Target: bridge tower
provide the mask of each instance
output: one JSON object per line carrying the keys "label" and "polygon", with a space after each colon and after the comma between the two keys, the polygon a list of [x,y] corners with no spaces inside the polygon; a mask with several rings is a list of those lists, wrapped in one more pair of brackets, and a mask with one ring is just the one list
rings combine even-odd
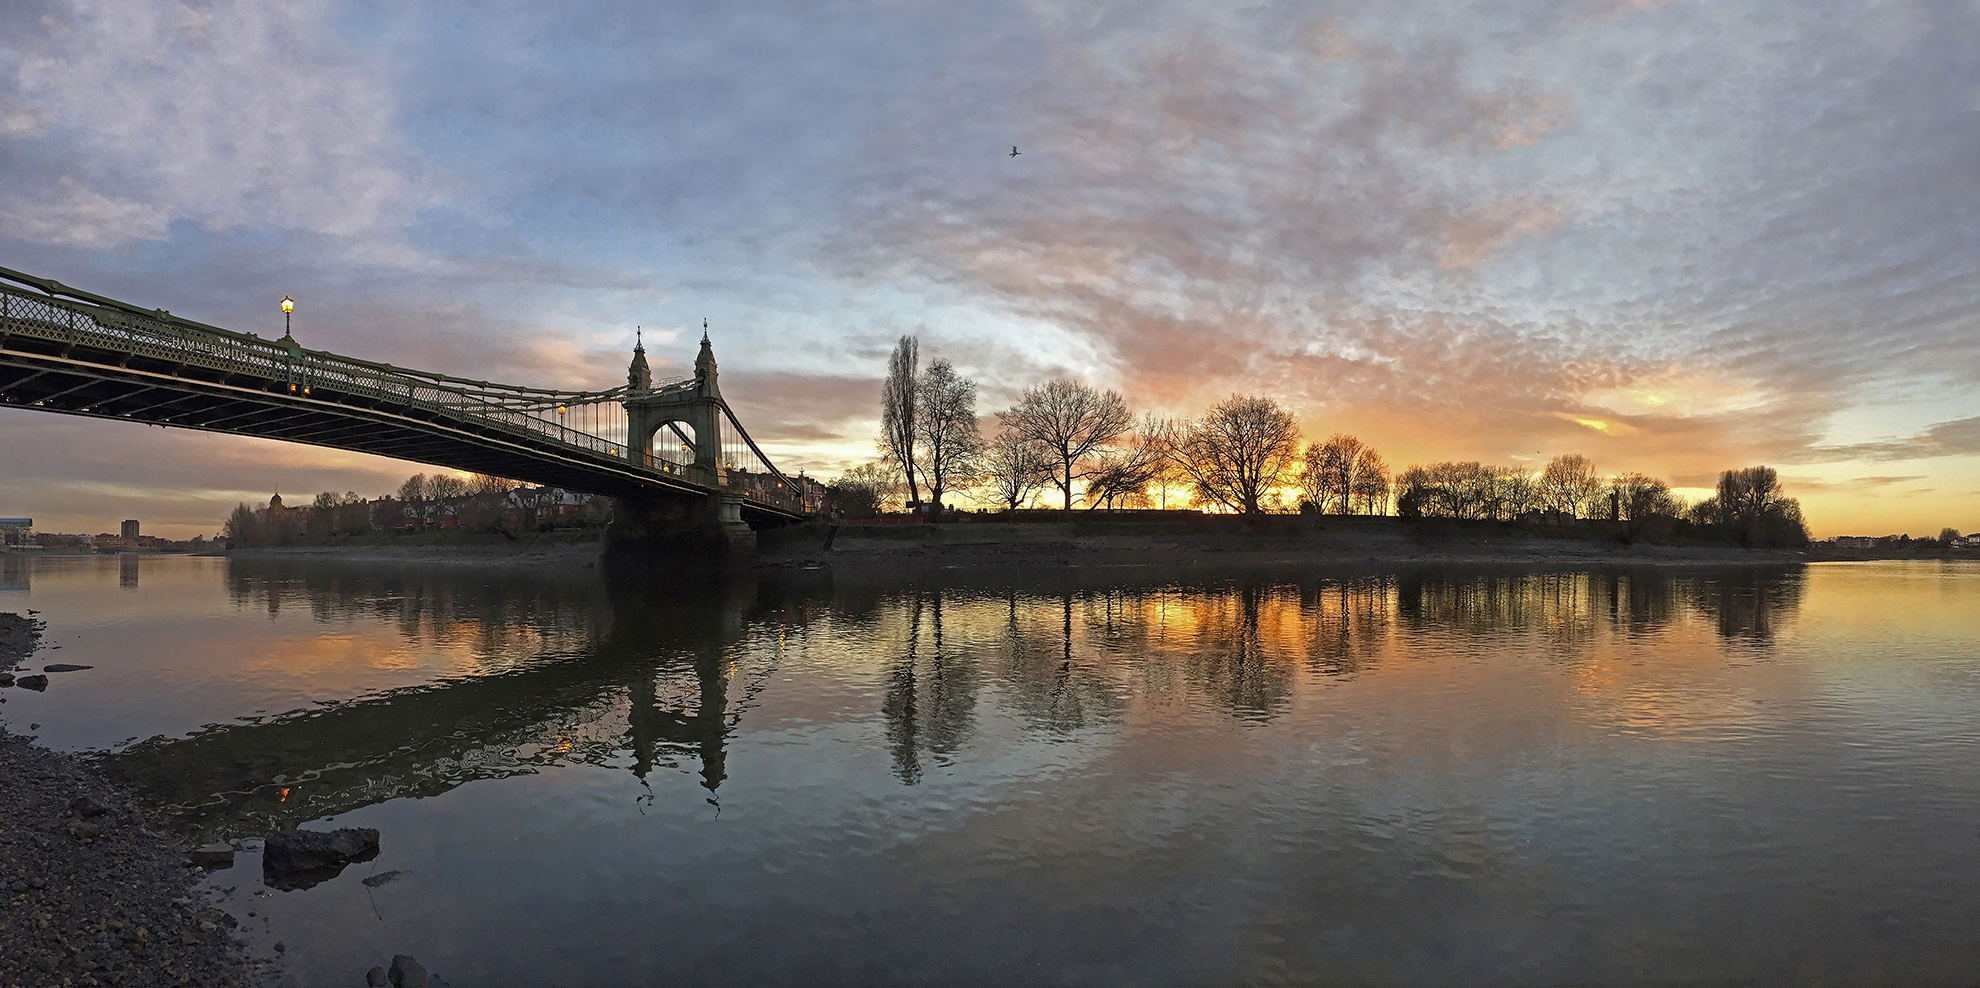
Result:
{"label": "bridge tower", "polygon": [[665,543],[699,540],[711,532],[727,551],[753,552],[756,536],[741,516],[743,493],[720,490],[727,485],[728,470],[722,459],[722,429],[725,407],[719,390],[717,367],[705,323],[693,379],[654,389],[642,342],[637,342],[628,371],[629,392],[623,403],[628,419],[626,456],[636,465],[652,468],[662,466],[651,450],[657,436],[668,429],[664,442],[680,442],[693,457],[677,469],[687,478],[718,490],[701,506],[684,505],[677,496],[639,505],[621,501],[621,539]]}
{"label": "bridge tower", "polygon": [[715,483],[722,469],[720,433],[722,402],[711,344],[704,328],[693,379],[653,390],[643,344],[637,344],[628,371],[629,395],[623,403],[628,415],[627,455],[636,465],[655,466],[651,448],[657,433],[674,426],[686,426],[692,433],[691,439],[674,428],[667,442],[680,441],[694,453],[690,465],[704,483]]}

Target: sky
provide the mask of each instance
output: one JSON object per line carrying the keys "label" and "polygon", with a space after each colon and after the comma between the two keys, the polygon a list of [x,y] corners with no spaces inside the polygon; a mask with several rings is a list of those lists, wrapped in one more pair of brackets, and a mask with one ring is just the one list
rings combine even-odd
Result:
{"label": "sky", "polygon": [[[706,318],[730,405],[782,469],[828,475],[873,457],[886,352],[905,333],[979,383],[986,424],[1027,386],[1061,375],[1120,390],[1135,409],[1191,416],[1231,393],[1267,394],[1294,409],[1309,440],[1350,431],[1398,466],[1449,459],[1538,467],[1556,453],[1584,453],[1604,472],[1644,471],[1698,497],[1726,467],[1774,465],[1820,536],[1980,529],[1980,6],[1973,3],[1294,3],[440,4],[13,0],[0,6],[0,265],[231,329],[276,335],[286,294],[304,346],[440,372],[570,389],[619,384],[639,325],[658,377],[685,376]],[[110,532],[123,517],[171,537],[215,532],[233,503],[335,490],[377,496],[426,466],[252,439],[0,409],[0,516],[33,516],[40,531]]]}

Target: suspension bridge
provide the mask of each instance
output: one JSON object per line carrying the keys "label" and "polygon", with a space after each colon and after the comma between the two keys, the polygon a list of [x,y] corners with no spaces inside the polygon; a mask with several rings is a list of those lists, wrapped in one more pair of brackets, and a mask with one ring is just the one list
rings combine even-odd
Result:
{"label": "suspension bridge", "polygon": [[637,506],[645,525],[727,532],[731,541],[746,537],[747,528],[801,519],[818,512],[818,497],[780,472],[749,435],[721,395],[713,351],[704,331],[693,378],[655,383],[641,345],[636,345],[625,385],[605,390],[571,391],[479,381],[307,349],[287,334],[276,340],[214,327],[64,286],[57,282],[0,267],[0,406],[260,437],[379,455],[618,498]]}

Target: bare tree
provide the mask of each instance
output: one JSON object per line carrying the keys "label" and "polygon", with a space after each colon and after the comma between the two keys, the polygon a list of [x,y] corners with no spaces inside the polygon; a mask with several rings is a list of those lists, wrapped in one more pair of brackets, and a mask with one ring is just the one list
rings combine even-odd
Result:
{"label": "bare tree", "polygon": [[920,380],[918,372],[918,339],[911,335],[903,335],[890,355],[887,376],[883,384],[882,401],[882,434],[880,448],[892,461],[904,477],[910,505],[918,505],[920,498],[917,476],[916,442],[920,434]]}
{"label": "bare tree", "polygon": [[1658,516],[1677,517],[1682,511],[1682,507],[1665,482],[1641,473],[1615,475],[1610,486],[1618,507],[1619,520],[1635,522]]}
{"label": "bare tree", "polygon": [[1065,512],[1072,509],[1074,484],[1092,475],[1095,455],[1106,451],[1130,428],[1132,417],[1123,398],[1113,390],[1101,391],[1081,382],[1059,379],[1027,389],[1013,408],[997,414],[1002,425],[1014,435],[1043,449],[1051,463],[1051,483],[1062,491]]}
{"label": "bare tree", "polygon": [[901,498],[902,485],[890,463],[882,461],[863,464],[848,470],[829,484],[836,507],[848,516],[858,518],[871,517],[885,510]]}
{"label": "bare tree", "polygon": [[396,493],[397,499],[408,504],[415,504],[423,502],[427,496],[427,477],[423,474],[414,474],[401,484]]}
{"label": "bare tree", "polygon": [[1578,518],[1603,487],[1589,459],[1581,454],[1563,454],[1553,458],[1542,471],[1539,482],[1540,496],[1547,509],[1561,512]]}
{"label": "bare tree", "polygon": [[1148,501],[1147,490],[1171,467],[1180,430],[1175,421],[1151,415],[1144,416],[1142,424],[1117,451],[1105,457],[1087,483],[1088,508],[1143,507]]}
{"label": "bare tree", "polygon": [[425,493],[427,499],[435,501],[446,500],[464,496],[468,490],[468,484],[461,479],[449,474],[437,474],[427,477]]}
{"label": "bare tree", "polygon": [[1364,450],[1357,459],[1353,475],[1351,491],[1362,512],[1369,514],[1386,514],[1390,489],[1390,479],[1386,464],[1379,453],[1371,448]]}
{"label": "bare tree", "polygon": [[966,486],[976,476],[977,462],[984,445],[977,423],[975,383],[957,374],[948,359],[936,359],[918,380],[918,460],[922,477],[926,481],[932,512],[940,514],[944,492]]}
{"label": "bare tree", "polygon": [[[1321,513],[1351,514],[1372,495],[1379,501],[1386,501],[1388,482],[1386,466],[1379,454],[1356,437],[1337,432],[1323,443],[1309,444],[1304,451],[1298,482],[1301,497]],[[1380,480],[1380,492],[1375,491],[1377,476]]]}
{"label": "bare tree", "polygon": [[1331,497],[1330,476],[1325,463],[1325,454],[1321,444],[1309,443],[1305,448],[1296,482],[1301,500],[1300,511],[1324,514]]}
{"label": "bare tree", "polygon": [[1785,495],[1779,483],[1776,471],[1770,467],[1756,466],[1742,469],[1725,471],[1719,480],[1716,498],[1719,522],[1739,535],[1742,542],[1750,546],[1804,546],[1808,540],[1807,529],[1797,500]]}
{"label": "bare tree", "polygon": [[1180,445],[1178,460],[1193,482],[1198,495],[1251,515],[1260,513],[1264,496],[1280,485],[1298,457],[1298,426],[1291,412],[1267,397],[1232,395],[1187,427]]}
{"label": "bare tree", "polygon": [[1015,510],[1050,483],[1053,465],[1039,444],[1018,437],[1015,433],[1005,432],[990,440],[981,459],[981,472],[994,498],[1008,510]]}
{"label": "bare tree", "polygon": [[1530,472],[1517,467],[1489,466],[1474,461],[1439,463],[1407,469],[1396,480],[1396,510],[1403,517],[1442,517],[1472,520],[1496,520],[1511,519],[1543,503],[1539,486]]}
{"label": "bare tree", "polygon": [[476,495],[493,494],[505,494],[519,486],[514,480],[476,473],[470,475],[467,481],[468,493]]}
{"label": "bare tree", "polygon": [[1366,446],[1356,437],[1337,432],[1320,447],[1320,466],[1326,478],[1325,490],[1341,515],[1351,513],[1351,504],[1354,468]]}

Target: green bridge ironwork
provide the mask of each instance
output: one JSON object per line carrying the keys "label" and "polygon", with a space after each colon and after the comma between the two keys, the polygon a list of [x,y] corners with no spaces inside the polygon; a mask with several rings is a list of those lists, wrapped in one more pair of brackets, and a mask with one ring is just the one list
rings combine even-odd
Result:
{"label": "green bridge ironwork", "polygon": [[[567,391],[481,381],[394,366],[302,347],[291,337],[272,339],[223,329],[70,288],[51,281],[0,267],[0,405],[158,425],[248,435],[370,453],[610,496],[662,494],[729,496],[750,513],[793,519],[811,513],[805,491],[775,468],[712,387],[701,389],[715,435],[671,435],[661,451],[628,447],[625,403],[646,393],[631,386],[591,391]],[[655,391],[688,393],[695,379],[654,386]]]}

